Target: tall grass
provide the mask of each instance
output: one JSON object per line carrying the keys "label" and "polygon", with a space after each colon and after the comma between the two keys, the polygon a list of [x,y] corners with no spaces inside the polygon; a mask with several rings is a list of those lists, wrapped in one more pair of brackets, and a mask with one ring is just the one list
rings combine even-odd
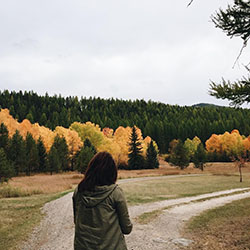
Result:
{"label": "tall grass", "polygon": [[[53,174],[55,175],[43,174],[39,174],[31,176],[13,177],[9,182],[9,186],[13,189],[13,193],[16,192],[17,194],[20,193],[20,196],[25,196],[35,194],[45,194],[61,192],[67,190],[74,188],[81,180],[83,177],[83,175],[77,174],[73,172],[69,172],[71,173]],[[5,190],[7,191],[2,191],[4,193],[9,190]],[[1,186],[0,189],[1,190]]]}
{"label": "tall grass", "polygon": [[37,189],[29,190],[22,190],[21,188],[13,187],[9,185],[4,185],[3,183],[0,187],[0,199],[3,198],[19,197],[23,197],[30,196],[36,194],[40,194],[42,193],[41,190]]}

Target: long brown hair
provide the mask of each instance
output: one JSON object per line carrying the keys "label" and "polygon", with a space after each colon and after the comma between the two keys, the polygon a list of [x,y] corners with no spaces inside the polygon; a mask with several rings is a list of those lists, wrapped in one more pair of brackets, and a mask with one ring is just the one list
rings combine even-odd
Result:
{"label": "long brown hair", "polygon": [[80,183],[78,189],[80,191],[89,190],[93,190],[95,186],[99,186],[115,184],[115,183],[117,179],[117,167],[114,160],[111,155],[107,152],[99,152],[93,157],[89,163],[83,179]]}

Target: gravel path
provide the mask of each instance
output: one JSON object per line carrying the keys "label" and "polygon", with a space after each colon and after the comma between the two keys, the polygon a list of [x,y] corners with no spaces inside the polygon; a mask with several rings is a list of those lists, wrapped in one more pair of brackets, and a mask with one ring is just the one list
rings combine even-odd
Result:
{"label": "gravel path", "polygon": [[[180,233],[183,229],[184,223],[192,217],[197,215],[206,210],[221,206],[222,206],[235,200],[246,198],[250,198],[250,191],[238,194],[232,194],[228,196],[214,198],[204,201],[200,202],[196,202],[183,205],[176,206],[172,208],[166,210],[152,222],[146,225],[135,224],[132,233],[126,237],[127,245],[130,250],[150,250],[148,249],[167,250],[165,249],[174,250],[179,249],[179,247],[187,246],[191,241],[187,239],[182,238]],[[229,193],[233,193],[231,189]],[[219,195],[218,191],[215,195]],[[177,205],[177,198],[175,203]],[[223,192],[224,194],[227,192]]]}
{"label": "gravel path", "polygon": [[[250,188],[241,188],[225,191],[217,192],[191,197],[167,200],[158,202],[129,207],[129,212],[134,224],[133,230],[131,234],[125,237],[129,250],[134,250],[138,249],[142,250],[153,249],[159,250],[164,249],[169,249],[174,250],[189,243],[189,240],[181,238],[180,232],[183,227],[185,221],[189,220],[193,216],[200,214],[202,211],[220,206],[222,206],[235,200],[242,199],[250,196]],[[73,250],[74,225],[73,224],[72,197],[72,192],[60,198],[46,204],[45,205],[42,210],[46,215],[39,226],[35,229],[27,242],[19,248],[22,250],[60,250],[62,249]],[[171,208],[163,210],[163,213],[150,223],[145,225],[137,224],[134,219],[143,213],[166,208],[171,206]],[[239,191],[245,191],[244,193],[236,194],[233,193]],[[198,201],[196,200],[210,198],[209,200],[203,201]],[[217,196],[226,194],[229,196],[219,197],[215,197]],[[123,180],[118,182],[125,182]],[[192,201],[197,201],[193,203]]]}

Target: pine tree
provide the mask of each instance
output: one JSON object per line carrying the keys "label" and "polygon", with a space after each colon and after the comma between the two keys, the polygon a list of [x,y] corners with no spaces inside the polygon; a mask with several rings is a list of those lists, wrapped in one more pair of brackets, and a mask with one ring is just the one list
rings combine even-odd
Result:
{"label": "pine tree", "polygon": [[96,149],[88,138],[86,138],[84,142],[84,147],[87,147],[91,148],[91,149],[95,155],[97,153]]}
{"label": "pine tree", "polygon": [[84,174],[90,161],[94,155],[95,154],[92,148],[90,147],[85,147],[83,146],[77,155],[76,164],[76,169],[80,172]]}
{"label": "pine tree", "polygon": [[42,113],[41,118],[40,116],[40,121],[39,122],[41,126],[45,126],[47,123],[47,117],[45,113]]}
{"label": "pine tree", "polygon": [[153,143],[152,139],[151,141],[148,145],[147,151],[146,154],[146,168],[150,169],[151,167],[151,169],[155,168],[159,168],[159,163],[157,155],[158,155],[156,150],[153,144]]}
{"label": "pine tree", "polygon": [[61,165],[59,164],[61,164],[58,152],[55,146],[53,144],[48,155],[48,161],[49,169],[48,169],[51,175],[54,173],[52,172],[54,172],[58,173],[61,167]]}
{"label": "pine tree", "polygon": [[4,149],[0,147],[0,185],[2,181],[3,182],[7,182],[14,174],[13,166],[7,159]]}
{"label": "pine tree", "polygon": [[76,159],[76,168],[79,172],[84,173],[85,173],[86,170],[89,162],[92,158],[97,152],[95,148],[88,138],[84,140],[84,145],[81,149],[77,154]]}
{"label": "pine tree", "polygon": [[207,154],[205,149],[202,143],[200,143],[197,148],[197,149],[194,154],[193,158],[193,162],[195,167],[201,169],[203,172],[207,159]]}
{"label": "pine tree", "polygon": [[39,164],[38,171],[41,172],[45,172],[47,168],[48,163],[47,154],[44,144],[41,138],[40,136],[37,142],[37,147],[39,160]]}
{"label": "pine tree", "polygon": [[59,157],[60,167],[61,170],[65,171],[69,170],[69,152],[65,137],[61,137],[58,135],[57,134],[55,138],[52,146],[56,148]]}
{"label": "pine tree", "polygon": [[21,136],[19,131],[17,129],[16,131],[12,138],[11,138],[9,151],[7,152],[8,156],[8,158],[12,161],[14,165],[15,175],[17,175],[21,172],[24,172],[26,169],[26,146],[22,136]]}
{"label": "pine tree", "polygon": [[6,152],[9,141],[9,133],[7,127],[3,124],[5,123],[1,123],[0,128],[0,148],[3,148]]}
{"label": "pine tree", "polygon": [[136,128],[137,127],[133,126],[131,136],[130,134],[129,150],[128,159],[129,157],[128,164],[128,169],[140,169],[144,168],[144,159],[142,155],[142,148],[141,143],[136,132]]}
{"label": "pine tree", "polygon": [[30,175],[32,171],[33,172],[37,172],[39,167],[39,158],[37,146],[35,141],[30,133],[28,131],[26,138],[26,154],[27,158],[26,167],[26,175]]}
{"label": "pine tree", "polygon": [[34,119],[32,113],[28,113],[26,117],[26,119],[27,119],[32,123],[34,123]]}
{"label": "pine tree", "polygon": [[177,140],[177,142],[174,146],[171,151],[169,160],[170,164],[180,167],[182,170],[189,165],[189,162],[188,151],[181,140]]}
{"label": "pine tree", "polygon": [[232,5],[228,5],[227,9],[225,10],[220,9],[216,14],[212,16],[212,20],[217,28],[219,28],[225,32],[227,36],[231,37],[236,36],[241,37],[245,43],[247,42],[250,36],[250,25],[249,27],[250,19],[250,2],[245,0],[234,0],[234,4]]}
{"label": "pine tree", "polygon": [[[212,20],[217,28],[219,28],[227,34],[230,38],[235,37],[240,37],[243,41],[243,46],[241,50],[242,53],[243,48],[247,46],[247,43],[250,37],[250,2],[242,0],[234,0],[234,5],[228,5],[227,9],[225,10],[220,9],[216,14],[212,16]],[[215,98],[227,99],[231,101],[230,104],[235,106],[242,105],[244,102],[249,103],[250,101],[250,79],[249,75],[237,81],[232,83],[223,79],[221,84],[217,84],[212,82],[210,86],[210,95],[217,97]],[[248,64],[246,68],[249,74],[250,70]]]}

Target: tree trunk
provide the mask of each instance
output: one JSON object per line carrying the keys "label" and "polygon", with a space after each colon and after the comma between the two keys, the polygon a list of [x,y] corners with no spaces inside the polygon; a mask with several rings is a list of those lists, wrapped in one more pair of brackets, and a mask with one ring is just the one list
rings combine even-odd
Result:
{"label": "tree trunk", "polygon": [[239,166],[240,180],[241,183],[243,181],[242,176],[242,171],[241,167],[242,169],[242,164],[240,162]]}

